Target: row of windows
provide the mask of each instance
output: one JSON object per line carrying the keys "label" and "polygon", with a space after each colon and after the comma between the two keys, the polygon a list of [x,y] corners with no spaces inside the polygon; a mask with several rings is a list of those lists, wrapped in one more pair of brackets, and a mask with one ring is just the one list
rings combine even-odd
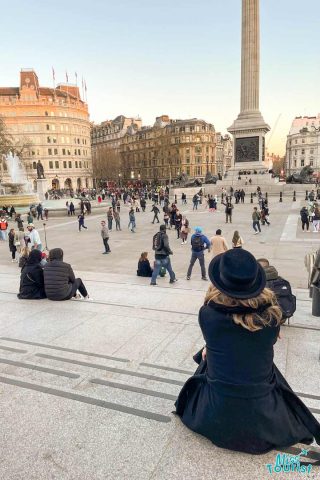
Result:
{"label": "row of windows", "polygon": [[[306,149],[302,149],[301,152],[302,156],[303,155],[308,152],[307,151]],[[314,149],[310,149],[310,154],[313,155],[314,153]],[[296,156],[297,155],[299,154],[299,151],[297,150],[294,151]]]}
{"label": "row of windows", "polygon": [[[141,161],[128,158],[126,159],[128,163],[132,165],[137,167],[140,165],[143,167],[159,166],[164,165],[171,165],[183,163],[190,164],[194,163],[197,164],[210,163],[210,157],[209,155],[205,157],[199,156],[195,156],[193,161],[193,157],[186,157],[185,162],[178,157],[173,158],[169,160],[167,159],[163,159],[143,160]],[[211,163],[214,163],[214,158],[215,157],[211,156]]]}
{"label": "row of windows", "polygon": [[[74,149],[73,151],[73,155],[80,155],[86,156],[88,155],[88,151],[83,149],[82,154],[80,149]],[[58,148],[53,148],[55,149],[49,148],[48,151],[48,155],[59,155],[59,153]],[[72,153],[71,149],[67,149],[63,148],[61,149],[62,155],[72,155]]]}
{"label": "row of windows", "polygon": [[[85,135],[89,135],[89,129],[82,128],[77,126],[74,126],[66,124],[60,124],[60,131],[62,131],[79,134]],[[56,131],[58,130],[57,125],[53,124],[46,124],[46,130],[49,131]]]}
{"label": "row of windows", "polygon": [[[64,169],[81,168],[88,168],[88,162],[76,161],[74,163],[74,168],[71,161],[63,161],[63,167]],[[52,162],[54,161],[49,161],[49,169],[54,169],[52,168],[59,169],[60,169],[60,162],[58,161]]]}
{"label": "row of windows", "polygon": [[[87,144],[87,140],[83,138],[82,139],[78,138],[74,138],[74,143],[79,145],[80,144],[85,145]],[[55,137],[48,136],[47,139],[47,143],[57,143],[57,137],[53,136]],[[63,137],[60,137],[60,143],[66,143],[70,143],[70,138],[68,137],[66,137],[66,142],[65,141],[65,137],[61,136]]]}

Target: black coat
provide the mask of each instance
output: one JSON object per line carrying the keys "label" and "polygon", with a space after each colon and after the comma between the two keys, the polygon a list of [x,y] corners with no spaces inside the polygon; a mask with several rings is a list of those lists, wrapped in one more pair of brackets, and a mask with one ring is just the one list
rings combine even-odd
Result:
{"label": "black coat", "polygon": [[75,276],[71,266],[68,264],[60,260],[52,260],[47,263],[44,268],[44,278],[45,288],[46,294],[48,299],[57,301],[61,300],[65,300],[70,298],[72,290],[73,283],[75,282]]}
{"label": "black coat", "polygon": [[152,271],[149,260],[148,259],[142,260],[144,261],[139,260],[138,265],[137,275],[143,277],[151,277],[152,275]]}
{"label": "black coat", "polygon": [[202,362],[195,375],[186,382],[176,402],[176,410],[184,424],[192,430],[205,436],[219,447],[254,454],[262,454],[273,449],[286,447],[299,443],[310,444],[314,438],[320,444],[320,425],[308,409],[292,390],[273,362],[273,347],[277,340],[280,327],[266,327],[256,332],[251,332],[233,322],[231,314],[235,309],[210,304],[201,308],[199,315],[199,322],[207,348],[207,362]]}
{"label": "black coat", "polygon": [[19,291],[18,298],[23,299],[41,299],[46,298],[44,286],[44,279],[43,270],[40,264],[25,265],[21,272],[20,281],[20,287]]}

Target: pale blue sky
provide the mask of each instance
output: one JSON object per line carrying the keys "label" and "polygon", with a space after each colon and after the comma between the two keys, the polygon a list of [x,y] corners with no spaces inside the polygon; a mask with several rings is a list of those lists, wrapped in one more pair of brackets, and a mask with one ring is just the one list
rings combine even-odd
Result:
{"label": "pale blue sky", "polygon": [[[217,130],[225,132],[239,113],[240,95],[240,40],[241,0],[135,0],[92,0],[44,1],[0,0],[0,37],[1,41],[0,86],[18,85],[19,68],[34,67],[43,86],[52,86],[51,66],[55,68],[57,82],[64,82],[67,68],[70,82],[74,81],[74,72],[86,78],[91,119],[97,122],[123,114],[129,116],[141,115],[144,124],[152,124],[156,115],[167,114],[174,118],[200,117],[214,124]],[[261,110],[266,121],[273,127],[280,113],[281,118],[269,144],[269,149],[277,153],[284,153],[286,134],[295,115],[315,115],[320,112],[319,97],[320,67],[318,41],[320,17],[320,0],[261,0]]]}

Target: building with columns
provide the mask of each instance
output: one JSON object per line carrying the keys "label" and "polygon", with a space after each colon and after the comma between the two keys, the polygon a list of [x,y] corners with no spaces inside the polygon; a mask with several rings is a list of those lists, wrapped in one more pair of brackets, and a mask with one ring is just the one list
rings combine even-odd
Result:
{"label": "building with columns", "polygon": [[293,121],[287,138],[286,149],[286,176],[299,171],[308,164],[320,173],[320,114],[317,116],[311,117],[305,116],[296,117]]}
{"label": "building with columns", "polygon": [[[4,121],[8,131],[13,139],[15,152],[19,152],[27,173],[28,179],[32,181],[36,190],[36,181],[37,175],[36,164],[39,159],[43,166],[48,189],[79,189],[92,187],[92,171],[90,129],[88,106],[80,97],[79,89],[76,85],[66,84],[60,84],[55,88],[41,87],[36,73],[33,69],[21,69],[19,87],[0,88],[0,115]],[[3,181],[9,180],[5,163],[3,158],[0,165],[0,176]]]}
{"label": "building with columns", "polygon": [[233,142],[229,134],[223,136],[220,132],[216,132],[216,173],[222,176],[231,168],[233,155]]}
{"label": "building with columns", "polygon": [[136,131],[131,128],[121,140],[120,151],[122,175],[125,180],[140,180],[144,182],[169,183],[180,174],[184,173],[191,177],[197,178],[203,181],[207,172],[216,173],[216,133],[213,125],[199,119],[175,120],[171,119],[166,114],[156,118],[154,125],[149,127],[144,127]]}
{"label": "building with columns", "polygon": [[95,185],[99,185],[100,181],[112,180],[121,182],[122,172],[121,172],[120,149],[121,140],[127,132],[135,132],[141,129],[142,121],[140,118],[129,118],[121,115],[112,120],[107,120],[99,124],[92,124],[91,131],[91,139],[93,174]]}

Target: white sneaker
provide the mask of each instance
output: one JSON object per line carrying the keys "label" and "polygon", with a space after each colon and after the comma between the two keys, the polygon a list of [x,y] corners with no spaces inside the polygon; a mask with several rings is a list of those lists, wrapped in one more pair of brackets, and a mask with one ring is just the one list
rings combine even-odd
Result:
{"label": "white sneaker", "polygon": [[88,295],[85,297],[83,297],[83,300],[88,301],[92,301],[93,299]]}
{"label": "white sneaker", "polygon": [[254,235],[256,235],[260,232],[255,232]]}

